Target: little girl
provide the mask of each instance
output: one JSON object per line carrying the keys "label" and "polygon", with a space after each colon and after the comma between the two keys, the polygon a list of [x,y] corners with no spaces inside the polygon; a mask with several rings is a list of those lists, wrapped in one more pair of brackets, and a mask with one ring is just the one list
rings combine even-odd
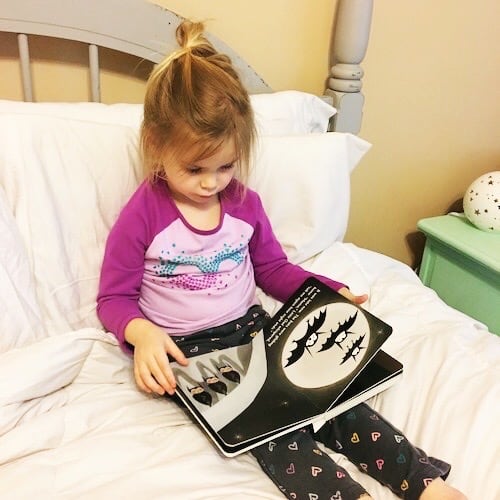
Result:
{"label": "little girl", "polygon": [[[181,48],[155,67],[147,84],[141,133],[141,147],[146,178],[123,209],[108,238],[102,268],[98,300],[98,314],[104,326],[115,334],[124,348],[133,353],[135,378],[139,388],[149,393],[174,394],[176,383],[168,358],[186,366],[189,355],[243,344],[250,341],[254,333],[262,328],[268,317],[256,299],[256,286],[280,301],[284,301],[312,274],[289,262],[276,238],[257,194],[244,186],[255,133],[254,121],[249,97],[228,57],[217,52],[204,36],[203,25],[186,21],[177,28],[177,38]],[[288,498],[349,499],[370,498],[363,488],[316,446],[316,439],[344,454],[358,466],[403,498],[458,499],[464,496],[443,482],[450,469],[450,465],[431,457],[409,443],[403,435],[365,404],[326,423],[317,434],[306,428],[256,448],[252,452],[264,470]],[[315,277],[357,304],[363,303],[368,296],[354,296],[345,285],[322,276]],[[377,435],[376,443],[369,437]]]}

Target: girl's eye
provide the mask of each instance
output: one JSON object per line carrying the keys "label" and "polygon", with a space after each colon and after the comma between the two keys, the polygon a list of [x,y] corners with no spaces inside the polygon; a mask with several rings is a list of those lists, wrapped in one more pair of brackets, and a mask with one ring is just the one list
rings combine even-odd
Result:
{"label": "girl's eye", "polygon": [[[188,166],[186,170],[188,174],[192,175],[196,175],[201,173],[203,169],[200,167],[192,166]],[[235,164],[234,163],[230,163],[230,164],[223,165],[219,167],[219,171],[229,171],[233,169]]]}

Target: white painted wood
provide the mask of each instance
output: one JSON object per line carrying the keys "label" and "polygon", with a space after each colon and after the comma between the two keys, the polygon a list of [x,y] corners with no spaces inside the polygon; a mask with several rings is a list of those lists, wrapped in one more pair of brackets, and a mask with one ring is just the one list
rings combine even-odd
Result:
{"label": "white painted wood", "polygon": [[20,65],[23,90],[24,101],[31,102],[33,101],[33,90],[31,73],[31,69],[28,38],[25,34],[19,34],[17,38],[18,42],[19,58]]}
{"label": "white painted wood", "polygon": [[341,132],[349,132],[357,134],[361,127],[364,100],[364,96],[361,92],[362,84],[363,70],[360,65],[365,56],[368,45],[373,7],[373,0],[338,0],[336,14],[331,57],[333,64],[328,81],[328,87],[325,93],[333,98],[334,106],[338,109],[333,121],[333,130]]}
{"label": "white painted wood", "polygon": [[[177,14],[145,0],[100,0],[91,2],[87,1],[49,0],[2,0],[0,11],[0,31],[49,36],[79,41],[113,49],[137,56],[156,63],[160,61],[164,55],[176,49],[175,29],[182,19]],[[220,40],[209,33],[208,37],[218,50],[230,56],[248,90],[253,93],[266,92],[272,90],[255,71],[232,49]]]}
{"label": "white painted wood", "polygon": [[99,62],[98,47],[94,44],[89,44],[89,67],[90,75],[91,97],[92,102],[100,102],[101,98],[100,89],[100,71]]}

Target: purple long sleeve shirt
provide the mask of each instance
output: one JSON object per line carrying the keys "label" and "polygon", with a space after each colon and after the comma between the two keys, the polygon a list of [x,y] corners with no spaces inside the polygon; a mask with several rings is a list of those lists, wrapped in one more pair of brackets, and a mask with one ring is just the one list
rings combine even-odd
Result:
{"label": "purple long sleeve shirt", "polygon": [[[143,182],[121,212],[108,237],[101,273],[97,310],[101,323],[124,344],[124,329],[133,318],[146,318],[163,328],[171,335],[186,335],[236,319],[245,314],[249,307],[257,303],[256,286],[282,303],[312,274],[289,262],[274,234],[258,195],[248,188],[242,196],[236,181],[232,181],[221,197],[221,211],[220,222],[214,230],[204,231],[192,227],[180,213],[171,197],[166,184]],[[336,290],[346,285],[321,276],[313,275]]]}

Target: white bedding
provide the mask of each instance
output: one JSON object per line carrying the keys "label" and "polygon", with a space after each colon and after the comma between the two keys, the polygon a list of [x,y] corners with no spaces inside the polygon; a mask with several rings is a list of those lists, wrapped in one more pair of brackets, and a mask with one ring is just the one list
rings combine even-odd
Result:
{"label": "white bedding", "polygon": [[[172,401],[138,393],[132,378],[130,361],[120,350],[112,336],[96,329],[86,328],[51,337],[2,354],[0,358],[0,498],[73,498],[174,498],[178,499],[283,498],[249,454],[231,459],[221,457],[201,432]],[[406,365],[403,381],[372,401],[373,406],[405,432],[414,442],[453,465],[449,481],[467,492],[472,499],[498,499],[498,417],[500,349],[497,338],[471,319],[444,305],[431,290],[424,288],[410,269],[386,257],[343,243],[337,243],[306,264],[314,270],[343,267],[340,278],[353,284],[353,288],[370,292],[369,309],[393,325],[395,332],[384,348]],[[345,462],[343,456],[335,455],[377,499],[395,498],[392,494]]]}
{"label": "white bedding", "polygon": [[[95,299],[100,261],[108,228],[139,177],[136,157],[137,109],[94,106],[91,113],[74,106],[56,108],[0,103],[0,499],[28,499],[222,499],[283,498],[249,453],[232,459],[223,458],[186,414],[172,401],[139,393],[132,378],[131,361],[120,349],[113,336],[101,330],[95,314]],[[270,136],[262,142],[269,170],[254,180],[271,215],[271,219],[290,257],[315,271],[348,283],[354,292],[371,294],[366,308],[392,325],[395,331],[383,348],[405,363],[403,380],[370,403],[428,453],[453,463],[449,481],[477,500],[499,500],[499,389],[500,339],[474,320],[446,306],[433,291],[424,287],[410,268],[387,257],[340,241],[347,225],[349,174],[368,148],[364,142],[350,136],[316,136],[308,127],[300,138],[289,135],[298,131],[280,130],[276,142]],[[378,499],[394,499],[393,495],[335,453],[335,458]],[[301,149],[279,166],[280,151],[300,144]],[[261,295],[264,306],[273,314],[279,304]],[[289,191],[272,174],[283,177],[286,168]],[[294,211],[293,225],[282,214]],[[308,179],[303,180],[305,161]]]}

